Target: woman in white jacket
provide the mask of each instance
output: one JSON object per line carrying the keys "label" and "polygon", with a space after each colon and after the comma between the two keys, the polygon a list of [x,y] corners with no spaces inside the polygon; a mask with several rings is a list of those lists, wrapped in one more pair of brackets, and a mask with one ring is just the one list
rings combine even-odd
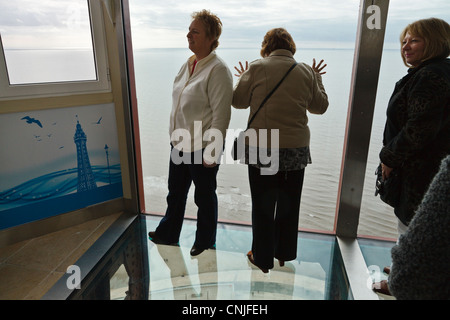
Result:
{"label": "woman in white jacket", "polygon": [[187,196],[192,181],[195,186],[194,201],[198,207],[196,239],[190,253],[193,257],[208,249],[215,247],[218,212],[216,189],[216,180],[220,155],[231,115],[231,104],[233,93],[233,82],[231,73],[223,60],[216,55],[215,50],[219,44],[218,40],[221,34],[222,23],[218,17],[207,10],[192,13],[192,21],[187,36],[190,50],[194,53],[181,68],[174,81],[172,98],[173,102],[169,130],[172,148],[169,171],[167,205],[167,209],[164,217],[155,231],[148,233],[154,243],[173,244],[178,243],[184,217]]}

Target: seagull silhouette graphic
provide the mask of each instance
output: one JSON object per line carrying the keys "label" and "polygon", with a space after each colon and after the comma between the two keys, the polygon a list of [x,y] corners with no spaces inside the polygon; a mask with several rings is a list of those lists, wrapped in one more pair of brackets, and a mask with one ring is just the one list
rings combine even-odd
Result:
{"label": "seagull silhouette graphic", "polygon": [[100,124],[100,123],[102,119],[102,117],[100,117],[98,121],[93,123],[94,124]]}
{"label": "seagull silhouette graphic", "polygon": [[42,128],[43,127],[40,121],[34,118],[28,117],[30,116],[26,116],[20,119],[23,120],[27,120],[25,121],[29,124],[35,123],[40,127]]}

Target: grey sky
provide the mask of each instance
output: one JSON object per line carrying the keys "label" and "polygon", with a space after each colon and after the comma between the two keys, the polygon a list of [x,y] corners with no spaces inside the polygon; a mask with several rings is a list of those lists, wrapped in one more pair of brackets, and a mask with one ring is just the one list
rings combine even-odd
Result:
{"label": "grey sky", "polygon": [[[208,9],[217,14],[221,19],[224,25],[221,41],[221,47],[259,47],[264,34],[270,29],[276,27],[285,27],[293,36],[298,46],[311,47],[353,47],[355,39],[358,19],[360,0],[341,0],[337,1],[325,0],[281,0],[277,1],[259,0],[226,0],[218,1],[192,0],[188,2],[182,2],[175,0],[154,1],[142,0],[130,0],[134,48],[159,47],[185,47],[187,30],[190,22],[190,14],[203,8]],[[386,37],[387,47],[398,47],[398,35],[405,26],[412,21],[433,16],[450,21],[450,0],[411,0],[407,2],[402,0],[391,0],[390,4]]]}
{"label": "grey sky", "polygon": [[[224,25],[221,41],[221,47],[259,47],[263,36],[270,29],[276,27],[285,27],[293,36],[299,47],[354,47],[360,0],[270,0],[192,0],[188,1],[170,0],[129,0],[130,4],[134,48],[171,47],[179,47],[183,48],[187,46],[186,35],[190,20],[190,13],[203,9],[209,9],[220,17]],[[86,47],[90,45],[90,39],[84,35],[89,25],[84,16],[87,0],[75,0],[70,4],[68,0],[13,0],[0,0],[0,31],[4,43],[11,48],[66,47]],[[385,47],[398,47],[398,35],[407,24],[418,19],[434,16],[450,22],[450,0],[391,0],[389,11]]]}

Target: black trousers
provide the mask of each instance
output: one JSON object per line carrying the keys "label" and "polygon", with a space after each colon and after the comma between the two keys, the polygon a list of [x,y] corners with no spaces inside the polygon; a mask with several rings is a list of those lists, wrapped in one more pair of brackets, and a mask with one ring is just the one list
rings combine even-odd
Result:
{"label": "black trousers", "polygon": [[252,228],[253,234],[252,251],[255,262],[259,267],[269,269],[273,268],[273,264],[274,258],[284,261],[294,260],[297,256],[297,245],[299,214],[301,195],[304,177],[304,169],[293,171],[281,171],[274,175],[261,175],[260,169],[254,167],[249,164],[248,169],[252,203]]}
{"label": "black trousers", "polygon": [[168,185],[169,192],[167,198],[167,209],[165,215],[155,231],[159,238],[168,243],[178,243],[183,223],[187,198],[192,181],[195,186],[194,201],[198,208],[197,215],[197,228],[194,246],[200,249],[206,249],[215,245],[216,237],[218,214],[218,204],[216,192],[217,183],[216,179],[219,168],[219,165],[212,168],[205,168],[201,162],[201,151],[200,156],[196,158],[194,153],[188,154],[191,163],[184,163],[176,164],[170,158]]}

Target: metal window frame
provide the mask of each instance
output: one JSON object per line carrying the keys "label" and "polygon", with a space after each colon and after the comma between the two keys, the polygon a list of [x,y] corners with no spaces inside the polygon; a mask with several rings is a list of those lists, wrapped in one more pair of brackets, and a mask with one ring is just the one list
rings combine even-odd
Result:
{"label": "metal window frame", "polygon": [[[389,0],[361,0],[353,69],[347,121],[344,143],[335,219],[335,232],[337,236],[356,238],[359,220],[364,183],[375,104],[387,19],[389,4]],[[379,21],[376,29],[372,24],[375,15]],[[372,6],[376,6],[377,12],[372,11]]]}
{"label": "metal window frame", "polygon": [[[370,289],[370,277],[366,263],[356,238],[358,229],[364,182],[377,90],[389,4],[389,0],[361,0],[353,69],[346,129],[335,217],[335,233],[354,299],[359,300],[378,300],[379,296]],[[376,27],[372,24],[374,16],[378,19]],[[378,11],[374,12],[371,6],[375,6]]]}
{"label": "metal window frame", "polygon": [[39,83],[33,84],[25,84],[11,85],[8,78],[7,67],[1,37],[0,38],[0,100],[8,100],[30,98],[53,96],[72,94],[110,92],[111,88],[108,73],[108,64],[106,48],[106,39],[103,27],[103,17],[101,1],[95,0],[87,0],[88,4],[91,24],[91,30],[97,78],[96,80],[61,82]]}

